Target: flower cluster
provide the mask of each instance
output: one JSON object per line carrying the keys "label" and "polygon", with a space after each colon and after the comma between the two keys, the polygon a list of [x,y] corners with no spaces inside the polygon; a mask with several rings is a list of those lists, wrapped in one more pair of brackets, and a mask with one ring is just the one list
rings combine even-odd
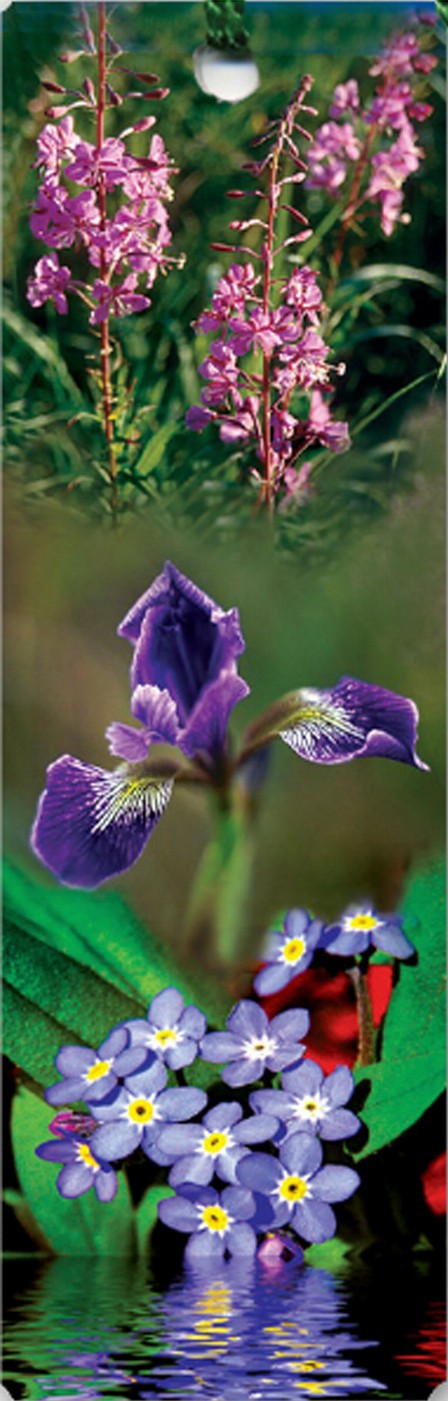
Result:
{"label": "flower cluster", "polygon": [[[170,1169],[169,1182],[175,1193],[159,1203],[159,1217],[167,1225],[190,1236],[185,1257],[191,1262],[236,1255],[250,1257],[257,1251],[258,1239],[273,1227],[286,1227],[306,1243],[327,1240],[336,1232],[336,1220],[330,1204],[350,1197],[360,1182],[357,1173],[347,1166],[322,1165],[321,1139],[341,1140],[356,1133],[361,1123],[351,1111],[341,1108],[351,1097],[354,1086],[350,1071],[342,1066],[325,1080],[317,1065],[303,1059],[306,1047],[300,1039],[309,1029],[309,1015],[299,1008],[273,1018],[271,1022],[255,1001],[241,1000],[227,1018],[227,1032],[207,1032],[205,1015],[194,1006],[187,1006],[176,988],[166,988],[151,1001],[146,1020],[134,1019],[115,1027],[97,1051],[85,1047],[64,1046],[54,1062],[63,1079],[45,1091],[46,1102],[58,1106],[84,1101],[86,1114],[64,1111],[50,1125],[54,1138],[35,1149],[40,1158],[62,1164],[56,1183],[62,1197],[77,1198],[93,1186],[100,1201],[112,1200],[118,1187],[114,1164],[121,1163],[139,1148],[152,1163]],[[222,1072],[223,1085],[242,1086],[256,1082],[267,1085],[249,1096],[250,1113],[246,1115],[239,1100],[217,1099],[205,1114],[207,1094],[197,1087],[168,1083],[181,1067],[199,1058],[207,1062],[231,1062]],[[274,1074],[283,1070],[281,1091],[271,1088]],[[270,1145],[270,1152],[253,1152],[260,1144]]]}
{"label": "flower cluster", "polygon": [[269,935],[263,966],[254,979],[254,991],[262,998],[272,996],[287,987],[291,981],[308,968],[317,951],[352,959],[365,954],[371,947],[400,960],[412,957],[415,952],[414,946],[404,933],[402,917],[396,914],[379,914],[368,901],[350,905],[336,923],[328,925],[312,917],[306,910],[292,909],[286,914],[282,927]]}
{"label": "flower cluster", "polygon": [[312,188],[323,188],[337,198],[343,196],[350,178],[346,219],[351,220],[370,201],[380,205],[381,228],[386,236],[391,236],[398,222],[408,223],[410,216],[402,211],[404,196],[403,186],[409,175],[416,171],[425,153],[418,144],[414,122],[421,123],[431,115],[432,107],[415,92],[415,81],[428,75],[438,60],[424,48],[418,35],[411,30],[396,35],[389,41],[369,69],[369,74],[378,79],[373,97],[362,106],[358,84],[355,78],[336,86],[329,112],[329,119],[318,130],[308,152],[310,170],[306,184]]}
{"label": "flower cluster", "polygon": [[[213,333],[213,339],[199,371],[206,382],[199,405],[193,406],[186,415],[187,426],[198,432],[212,421],[218,424],[221,440],[228,444],[252,444],[260,465],[250,471],[260,490],[260,498],[269,505],[280,488],[292,495],[292,475],[297,486],[296,462],[318,444],[339,453],[350,445],[347,425],[332,419],[328,402],[330,380],[329,349],[323,337],[321,322],[324,308],[316,274],[309,266],[297,267],[288,277],[274,276],[276,256],[289,244],[297,245],[312,235],[305,215],[284,200],[286,187],[302,182],[308,169],[297,146],[297,132],[308,137],[300,124],[302,113],[315,111],[303,103],[312,81],[305,78],[279,123],[271,123],[264,139],[271,142],[267,156],[245,166],[258,180],[267,174],[267,217],[231,221],[230,228],[238,232],[261,226],[262,242],[259,254],[241,244],[239,250],[251,256],[242,263],[233,263],[217,284],[210,309],[201,314],[196,324],[197,333]],[[285,241],[276,242],[276,219],[283,208],[302,228]],[[247,196],[243,190],[232,190],[228,195],[238,200]],[[293,171],[282,175],[282,162],[288,160]],[[263,274],[257,275],[252,259],[260,260]],[[225,251],[225,244],[214,244],[215,248]],[[345,367],[338,364],[335,373],[342,373]],[[310,464],[299,464],[304,483],[304,467]]]}
{"label": "flower cluster", "polygon": [[[78,135],[71,112],[68,107],[49,108],[49,115],[61,118],[46,125],[38,138],[35,164],[42,178],[30,224],[32,233],[52,251],[39,259],[28,282],[27,296],[32,306],[39,307],[51,299],[60,315],[68,313],[67,292],[80,296],[90,309],[89,322],[98,327],[108,316],[121,317],[144,310],[151,304],[148,294],[160,269],[168,267],[171,237],[166,206],[171,198],[170,178],[174,168],[159,134],[153,134],[147,153],[138,157],[127,149],[124,138],[150,130],[156,119],[150,115],[122,131],[119,137],[104,137],[97,94],[89,78],[72,106],[82,107],[97,118],[96,142],[89,142]],[[69,248],[86,256],[93,270],[90,280],[82,280],[58,257]],[[157,99],[165,95],[165,90],[150,87],[146,92],[128,95]],[[113,195],[114,212],[108,212],[108,196]],[[154,75],[140,75],[147,83]],[[117,105],[110,97],[108,107]]]}
{"label": "flower cluster", "polygon": [[[117,631],[133,648],[130,709],[141,728],[114,721],[106,731],[111,753],[122,762],[111,773],[66,754],[48,766],[46,788],[40,800],[31,838],[34,854],[65,884],[90,888],[129,868],[139,857],[168,804],[176,781],[199,783],[226,790],[230,801],[232,784],[277,736],[301,757],[313,763],[334,764],[370,756],[384,757],[426,768],[416,753],[418,711],[412,701],[381,688],[345,676],[332,690],[303,689],[287,695],[267,709],[248,729],[240,752],[230,760],[227,732],[232,709],[250,692],[246,682],[237,673],[238,660],[245,647],[237,608],[225,611],[170,562],[123,619]],[[179,749],[189,762],[188,768],[178,760],[151,758],[153,746],[163,743]],[[307,936],[309,950],[318,937],[319,926],[314,923]]]}

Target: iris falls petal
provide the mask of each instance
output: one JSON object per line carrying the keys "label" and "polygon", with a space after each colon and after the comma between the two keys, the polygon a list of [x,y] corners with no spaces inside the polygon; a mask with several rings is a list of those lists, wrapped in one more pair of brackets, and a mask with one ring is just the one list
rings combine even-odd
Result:
{"label": "iris falls petal", "polygon": [[277,733],[301,757],[317,763],[332,764],[346,762],[357,757],[386,757],[425,769],[429,767],[416,754],[418,711],[413,701],[383,688],[348,677],[342,677],[333,690],[302,689],[290,698],[289,712]]}
{"label": "iris falls petal", "polygon": [[68,885],[92,888],[129,867],[137,860],[167,806],[172,790],[172,781],[147,776],[124,765],[111,774],[95,766],[85,764],[69,755],[64,755],[47,769],[47,786],[40,800],[30,842],[35,853],[60,881]]}

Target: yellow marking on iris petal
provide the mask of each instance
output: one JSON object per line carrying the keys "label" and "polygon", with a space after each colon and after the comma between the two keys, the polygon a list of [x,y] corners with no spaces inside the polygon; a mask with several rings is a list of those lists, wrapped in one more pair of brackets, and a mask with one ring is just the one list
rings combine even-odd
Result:
{"label": "yellow marking on iris petal", "polygon": [[112,1063],[111,1060],[105,1060],[103,1061],[98,1061],[90,1067],[85,1076],[85,1079],[90,1083],[94,1082],[104,1077],[108,1072]]}
{"label": "yellow marking on iris petal", "polygon": [[370,932],[379,926],[380,922],[372,915],[367,913],[362,915],[361,913],[347,919],[347,928],[356,932]]}
{"label": "yellow marking on iris petal", "polygon": [[150,1101],[142,1097],[133,1101],[129,1106],[127,1112],[130,1119],[136,1123],[150,1123],[154,1117],[154,1106]]}
{"label": "yellow marking on iris petal", "polygon": [[224,1132],[213,1132],[204,1138],[202,1146],[203,1151],[213,1156],[217,1155],[228,1145],[228,1134]]}
{"label": "yellow marking on iris petal", "polygon": [[230,1224],[228,1214],[220,1205],[210,1205],[202,1209],[202,1219],[205,1226],[212,1232],[222,1232],[226,1230]]}
{"label": "yellow marking on iris petal", "polygon": [[177,1032],[171,1028],[164,1028],[157,1031],[154,1036],[155,1042],[163,1048],[170,1044],[176,1044],[178,1037]]}
{"label": "yellow marking on iris petal", "polygon": [[299,1202],[304,1199],[308,1191],[308,1186],[305,1180],[296,1175],[290,1175],[282,1180],[278,1189],[280,1195],[288,1202]]}
{"label": "yellow marking on iris petal", "polygon": [[303,938],[296,937],[288,940],[282,947],[282,957],[284,961],[292,965],[298,962],[302,957],[306,950],[306,944]]}
{"label": "yellow marking on iris petal", "polygon": [[78,1155],[78,1159],[87,1167],[97,1170],[99,1169],[99,1165],[90,1150],[87,1144],[83,1143],[77,1143]]}

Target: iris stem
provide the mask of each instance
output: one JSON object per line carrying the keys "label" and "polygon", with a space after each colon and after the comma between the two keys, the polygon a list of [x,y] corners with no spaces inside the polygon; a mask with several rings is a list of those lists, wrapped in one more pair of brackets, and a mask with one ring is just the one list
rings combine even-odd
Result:
{"label": "iris stem", "polygon": [[375,1061],[375,1028],[373,1018],[371,1002],[365,973],[356,965],[347,970],[355,991],[358,1020],[358,1065],[363,1066],[371,1064]]}

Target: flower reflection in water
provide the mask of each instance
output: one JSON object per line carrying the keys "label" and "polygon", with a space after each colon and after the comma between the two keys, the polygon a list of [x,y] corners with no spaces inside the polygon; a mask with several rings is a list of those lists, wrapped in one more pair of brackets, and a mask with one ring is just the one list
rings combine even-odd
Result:
{"label": "flower reflection in water", "polygon": [[[269,1395],[287,1401],[314,1397],[381,1396],[386,1386],[367,1375],[363,1350],[373,1345],[360,1340],[348,1315],[345,1284],[320,1268],[289,1266],[272,1272],[260,1263],[219,1262],[214,1269],[186,1271],[163,1293],[150,1285],[144,1262],[106,1260],[65,1262],[60,1260],[46,1266],[35,1287],[23,1295],[6,1338],[6,1355],[20,1371],[5,1372],[5,1380],[20,1379],[23,1395],[37,1401],[101,1401],[112,1394],[133,1401],[150,1401],[156,1398],[232,1401],[260,1401]],[[32,1391],[24,1388],[32,1375]],[[384,1376],[384,1358],[378,1367]]]}

